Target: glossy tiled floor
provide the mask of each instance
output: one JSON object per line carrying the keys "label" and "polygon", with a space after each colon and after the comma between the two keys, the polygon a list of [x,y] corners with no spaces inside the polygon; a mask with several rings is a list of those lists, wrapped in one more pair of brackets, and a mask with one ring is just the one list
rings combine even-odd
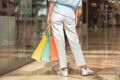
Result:
{"label": "glossy tiled floor", "polygon": [[75,64],[74,59],[72,54],[68,54],[67,56],[68,60],[68,63],[70,68],[69,75],[68,77],[64,77],[57,75],[56,76],[56,72],[58,69],[59,68],[58,61],[46,62],[40,61],[42,62],[36,62],[36,61],[22,67],[5,75],[1,77],[0,76],[0,80],[120,80],[118,75],[118,69],[117,71],[118,67],[117,62],[118,62],[116,58],[118,58],[117,57],[117,55],[115,59],[114,57],[113,59],[111,55],[111,58],[87,58],[86,59],[88,65],[95,73],[94,75],[88,76],[83,76],[82,77],[80,68],[76,67]]}
{"label": "glossy tiled floor", "polygon": [[[120,61],[120,55],[119,57],[120,49],[120,39],[119,35],[120,33],[119,29],[114,35],[112,31],[108,30],[106,34],[106,29],[105,31],[101,30],[96,31],[98,32],[90,32],[92,33],[88,35],[88,39],[86,38],[80,39],[82,40],[81,42],[83,50],[84,56],[85,54],[86,61],[88,65],[95,73],[94,75],[88,76],[81,76],[81,72],[80,68],[76,67],[75,64],[73,56],[70,51],[68,47],[67,52],[68,63],[70,68],[69,76],[68,77],[64,77],[56,75],[56,72],[59,68],[58,61],[50,62],[34,62],[24,66],[3,76],[1,78],[0,76],[0,80],[120,80],[120,62],[117,61]],[[106,35],[107,33],[107,37]]]}

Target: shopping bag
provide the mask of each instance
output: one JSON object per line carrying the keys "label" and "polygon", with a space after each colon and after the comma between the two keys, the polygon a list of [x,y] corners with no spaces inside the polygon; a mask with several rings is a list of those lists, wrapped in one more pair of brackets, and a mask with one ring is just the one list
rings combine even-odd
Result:
{"label": "shopping bag", "polygon": [[44,51],[43,51],[41,60],[44,61],[50,61],[50,36],[48,34],[48,36],[45,47],[44,46]]}
{"label": "shopping bag", "polygon": [[36,59],[34,60],[40,61],[40,59],[42,55],[42,53],[44,49],[47,39],[47,37],[48,36],[44,35],[41,40],[33,54],[31,58]]}
{"label": "shopping bag", "polygon": [[46,34],[49,28],[50,27],[47,27],[43,36],[37,47],[33,53],[31,57],[32,58],[38,61],[40,61],[42,56],[42,54],[44,50],[44,48],[46,44],[47,39],[47,35]]}
{"label": "shopping bag", "polygon": [[59,60],[58,52],[56,46],[55,41],[53,36],[51,36],[50,39],[50,60]]}

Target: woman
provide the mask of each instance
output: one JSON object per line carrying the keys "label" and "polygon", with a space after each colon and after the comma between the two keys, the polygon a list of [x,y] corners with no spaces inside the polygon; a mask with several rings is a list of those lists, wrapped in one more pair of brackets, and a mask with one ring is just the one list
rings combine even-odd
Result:
{"label": "woman", "polygon": [[81,17],[82,9],[82,0],[66,0],[68,1],[62,0],[48,0],[49,2],[49,8],[47,16],[47,24],[52,26],[53,34],[55,38],[56,44],[58,50],[60,61],[59,59],[60,65],[60,71],[59,71],[56,73],[64,76],[68,76],[68,69],[66,57],[65,44],[64,33],[63,29],[65,30],[70,46],[72,51],[74,55],[77,66],[81,67],[82,71],[82,75],[89,75],[93,74],[93,71],[89,69],[86,65],[86,64],[81,48],[79,44],[79,40],[76,32],[76,27],[75,27],[78,23],[80,15]]}

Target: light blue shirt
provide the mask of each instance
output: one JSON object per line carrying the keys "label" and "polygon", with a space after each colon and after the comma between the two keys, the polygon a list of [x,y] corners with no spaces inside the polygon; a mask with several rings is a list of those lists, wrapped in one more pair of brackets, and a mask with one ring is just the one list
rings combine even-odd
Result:
{"label": "light blue shirt", "polygon": [[56,2],[55,6],[54,7],[53,11],[64,16],[68,17],[72,19],[75,19],[75,11],[77,7],[81,7],[82,5],[82,0],[47,0],[50,1]]}

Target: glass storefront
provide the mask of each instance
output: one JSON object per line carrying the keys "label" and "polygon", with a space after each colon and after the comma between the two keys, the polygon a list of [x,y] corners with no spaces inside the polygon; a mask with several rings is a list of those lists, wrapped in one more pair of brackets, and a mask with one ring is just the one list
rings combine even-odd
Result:
{"label": "glass storefront", "polygon": [[46,4],[47,4],[46,0],[0,0],[0,35],[1,33],[0,38],[0,74],[6,73],[6,72],[23,65],[34,60],[30,59],[31,55],[38,43],[41,37],[46,26],[46,16],[47,8]]}
{"label": "glass storefront", "polygon": [[[46,24],[47,3],[47,1],[45,0],[0,0],[0,75],[7,72],[8,71],[14,70],[14,69],[30,62],[34,60],[30,58],[32,53],[35,49],[47,25]],[[83,13],[81,21],[77,28],[78,35],[79,35],[83,51],[85,55],[90,55],[86,58],[93,58],[111,59],[116,60],[115,63],[116,64],[118,69],[117,71],[120,71],[119,66],[120,68],[119,62],[120,56],[119,52],[120,52],[120,14],[119,10],[117,10],[116,6],[113,6],[113,3],[104,2],[107,0],[89,0],[87,3],[87,0],[83,0]],[[120,74],[120,73],[116,72],[119,74]]]}

